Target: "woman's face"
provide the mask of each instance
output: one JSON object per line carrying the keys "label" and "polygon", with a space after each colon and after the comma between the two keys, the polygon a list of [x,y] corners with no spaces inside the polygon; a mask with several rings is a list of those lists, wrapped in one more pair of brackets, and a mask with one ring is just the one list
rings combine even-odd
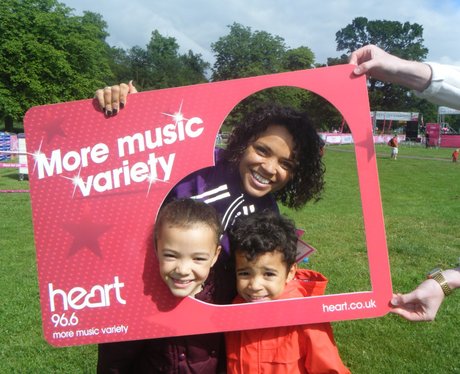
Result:
{"label": "woman's face", "polygon": [[244,190],[250,195],[256,197],[261,197],[280,190],[287,184],[292,177],[295,166],[295,161],[293,158],[294,140],[290,133],[284,126],[276,125],[270,125],[265,132],[261,133],[259,137],[251,142],[249,144],[243,155],[239,164],[239,172]]}

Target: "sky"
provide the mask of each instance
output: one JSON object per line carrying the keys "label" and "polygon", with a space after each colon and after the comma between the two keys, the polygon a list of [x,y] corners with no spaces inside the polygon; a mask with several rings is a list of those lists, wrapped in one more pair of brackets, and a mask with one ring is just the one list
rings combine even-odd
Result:
{"label": "sky", "polygon": [[215,59],[210,45],[229,32],[228,26],[235,22],[251,28],[252,31],[264,31],[283,38],[287,47],[292,48],[308,46],[315,54],[315,62],[325,64],[328,57],[339,57],[345,51],[336,51],[335,33],[350,24],[354,18],[362,16],[372,20],[382,20],[417,23],[423,26],[424,45],[430,50],[426,60],[442,63],[460,65],[460,0],[364,0],[235,0],[216,1],[208,0],[58,0],[74,10],[74,15],[80,15],[86,10],[101,14],[108,25],[109,36],[106,40],[110,45],[127,49],[137,45],[143,47],[149,42],[152,31],[156,29],[165,37],[174,37],[179,44],[181,54],[191,50],[195,53],[200,53],[205,61],[213,63]]}

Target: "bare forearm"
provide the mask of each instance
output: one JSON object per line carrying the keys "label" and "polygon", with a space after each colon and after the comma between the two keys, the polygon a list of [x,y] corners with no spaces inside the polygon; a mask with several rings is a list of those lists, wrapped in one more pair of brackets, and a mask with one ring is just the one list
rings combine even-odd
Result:
{"label": "bare forearm", "polygon": [[442,273],[448,284],[451,289],[453,289],[460,288],[460,267],[458,267],[454,269],[449,269],[442,272]]}

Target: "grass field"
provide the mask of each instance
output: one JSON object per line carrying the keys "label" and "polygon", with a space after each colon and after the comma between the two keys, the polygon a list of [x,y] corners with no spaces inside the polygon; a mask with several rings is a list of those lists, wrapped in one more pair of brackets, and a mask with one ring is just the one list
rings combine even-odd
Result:
{"label": "grass field", "polygon": [[[457,264],[460,253],[459,217],[460,205],[460,165],[450,162],[451,149],[428,149],[418,146],[401,146],[398,161],[389,160],[389,146],[377,146],[381,190],[394,291],[410,291],[423,279],[426,272],[437,266],[450,267]],[[0,193],[0,298],[0,373],[95,373],[96,346],[53,348],[45,342],[42,335],[29,194],[19,193]],[[338,322],[333,324],[336,338],[343,360],[353,373],[460,373],[458,330],[460,306],[460,292],[446,299],[435,322],[414,324],[392,315],[374,319]],[[350,146],[330,147],[326,149],[325,160],[327,169],[326,188],[323,198],[299,211],[282,210],[306,230],[305,239],[319,250],[311,258],[308,266],[325,274],[329,279],[328,294],[370,289],[361,210],[354,155]],[[28,189],[28,181],[17,181],[17,169],[0,169],[0,189]]]}

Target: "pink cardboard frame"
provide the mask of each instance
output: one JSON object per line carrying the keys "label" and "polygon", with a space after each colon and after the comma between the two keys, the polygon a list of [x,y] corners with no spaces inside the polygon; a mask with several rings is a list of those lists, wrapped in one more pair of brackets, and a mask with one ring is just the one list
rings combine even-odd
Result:
{"label": "pink cardboard frame", "polygon": [[[392,290],[368,100],[365,78],[352,76],[352,65],[338,66],[146,92],[129,96],[129,105],[114,118],[106,118],[94,108],[94,101],[88,100],[31,108],[26,114],[25,121],[31,195],[44,335],[49,343],[56,346],[65,346],[213,332],[375,317],[387,314]],[[158,276],[151,235],[157,212],[169,190],[185,176],[196,170],[213,165],[213,152],[216,136],[224,119],[241,100],[258,91],[275,86],[291,86],[307,89],[325,98],[341,112],[352,131],[354,141],[372,289],[368,291],[257,303],[219,306],[207,304],[191,298],[175,299]],[[132,143],[129,149],[129,135]]]}

